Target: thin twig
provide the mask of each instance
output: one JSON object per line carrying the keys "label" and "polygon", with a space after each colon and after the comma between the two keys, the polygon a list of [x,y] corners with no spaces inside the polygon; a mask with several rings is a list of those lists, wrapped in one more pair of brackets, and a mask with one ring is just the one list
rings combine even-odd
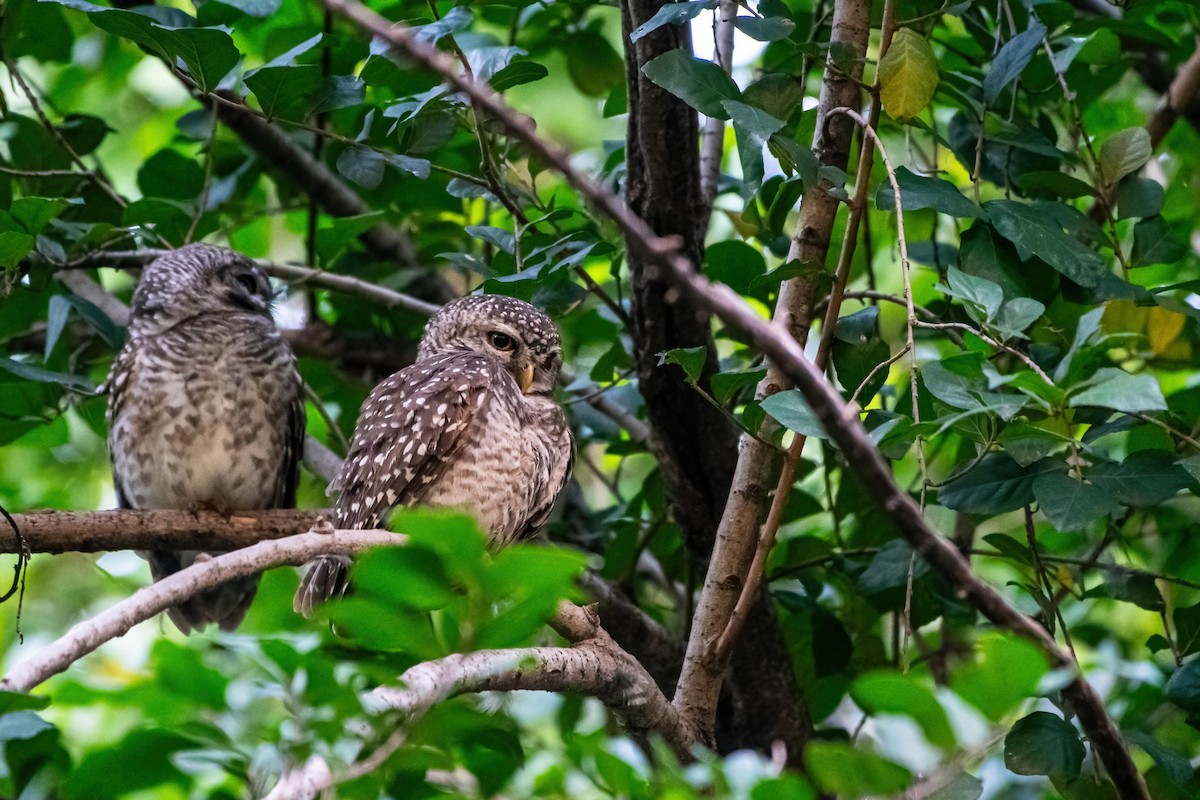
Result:
{"label": "thin twig", "polygon": [[858,400],[863,390],[875,377],[880,370],[886,369],[904,356],[907,352],[907,345],[884,361],[875,366],[867,375],[855,390],[849,401],[850,408],[858,408]]}
{"label": "thin twig", "polygon": [[1029,356],[997,339],[992,337],[968,324],[955,322],[927,322],[917,319],[914,323],[917,327],[934,330],[960,330],[973,334],[995,348],[1011,354],[1023,362],[1040,378],[1049,385],[1054,386],[1054,381]]}

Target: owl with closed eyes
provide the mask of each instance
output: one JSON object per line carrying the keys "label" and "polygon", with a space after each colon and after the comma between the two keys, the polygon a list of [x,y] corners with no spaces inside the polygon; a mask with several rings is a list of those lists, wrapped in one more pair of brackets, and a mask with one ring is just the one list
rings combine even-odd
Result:
{"label": "owl with closed eyes", "polygon": [[[144,269],[132,302],[128,339],[109,373],[108,437],[116,497],[121,508],[146,509],[213,510],[224,513],[294,507],[305,425],[302,385],[292,352],[271,319],[272,292],[267,276],[258,264],[231,250],[204,244],[192,244],[159,257]],[[240,624],[255,594],[258,575],[232,580],[198,594],[168,611],[170,619],[184,634],[213,622],[228,631]],[[197,551],[163,550],[144,553],[156,582],[208,555]]]}
{"label": "owl with closed eyes", "polygon": [[[523,301],[496,295],[474,295],[451,301],[429,320],[419,345],[416,361],[376,386],[363,405],[348,455],[330,490],[339,492],[333,523],[339,528],[375,528],[382,524],[391,509],[401,506],[456,508],[473,513],[495,547],[533,535],[545,523],[569,475],[573,460],[572,436],[563,411],[553,399],[553,389],[563,360],[560,334],[546,313]],[[317,603],[345,592],[349,558],[323,557],[311,562],[294,599],[295,610],[308,615]]]}

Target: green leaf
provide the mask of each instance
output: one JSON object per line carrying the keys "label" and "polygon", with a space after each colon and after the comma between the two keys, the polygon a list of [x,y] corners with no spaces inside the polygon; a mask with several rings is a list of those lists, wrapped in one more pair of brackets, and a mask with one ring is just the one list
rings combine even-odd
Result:
{"label": "green leaf", "polygon": [[1173,614],[1173,620],[1175,631],[1176,644],[1181,656],[1187,656],[1200,651],[1200,604],[1177,607]]}
{"label": "green leaf", "polygon": [[1152,179],[1129,176],[1120,182],[1117,194],[1118,219],[1153,217],[1161,213],[1163,207],[1165,192],[1162,185]]}
{"label": "green leaf", "polygon": [[1133,127],[1121,131],[1108,138],[1100,148],[1099,161],[1102,174],[1109,185],[1116,185],[1122,178],[1139,170],[1152,157],[1153,149],[1149,133],[1144,127]]}
{"label": "green leaf", "polygon": [[56,372],[45,369],[4,357],[0,357],[0,369],[30,381],[54,384],[84,392],[94,391],[95,385],[89,380],[82,376]]}
{"label": "green leaf", "polygon": [[848,398],[858,391],[857,403],[861,406],[866,406],[884,385],[889,377],[890,369],[875,369],[890,357],[891,353],[887,343],[878,337],[863,344],[851,345],[836,337],[831,348],[831,356],[836,375]]}
{"label": "green leaf", "polygon": [[247,87],[254,95],[264,113],[269,117],[289,116],[301,111],[325,84],[319,65],[293,65],[289,66],[265,66],[245,76],[244,81]]}
{"label": "green leaf", "polygon": [[[624,61],[602,35],[594,31],[582,31],[569,36],[566,40],[564,49],[567,57],[568,74],[580,91],[587,95],[597,97],[606,96],[613,88],[625,80]],[[673,50],[669,52],[682,54],[682,50]]]}
{"label": "green leaf", "polygon": [[1174,457],[1162,451],[1147,450],[1133,453],[1120,463],[1101,463],[1089,469],[1085,476],[1090,482],[1110,494],[1123,504],[1141,508],[1148,508],[1159,504],[1187,487],[1189,483],[1189,476],[1175,461]]}
{"label": "green leaf", "polygon": [[65,788],[67,797],[94,800],[117,798],[138,790],[155,788],[164,784],[187,785],[184,775],[171,759],[179,751],[195,747],[196,742],[178,732],[159,729],[134,730],[118,743],[93,751],[84,758],[72,772]]}
{"label": "green leaf", "polygon": [[1165,686],[1164,693],[1167,699],[1192,714],[1200,714],[1200,660],[1193,660],[1177,669]]}
{"label": "green leaf", "polygon": [[923,685],[912,675],[901,675],[894,672],[878,671],[859,676],[851,686],[850,693],[856,703],[869,713],[890,713],[910,716],[918,723],[929,742],[946,750],[955,748],[956,739],[945,712],[930,689]]}
{"label": "green leaf", "polygon": [[169,29],[156,26],[155,38],[173,55],[181,59],[201,90],[206,93],[215,90],[222,79],[238,65],[241,55],[229,34],[221,30],[206,28],[185,28]]}
{"label": "green leaf", "polygon": [[952,408],[963,410],[995,413],[1002,419],[1010,419],[1024,407],[1027,398],[1019,394],[1005,394],[986,391],[984,380],[965,376],[952,371],[946,367],[955,363],[951,359],[946,362],[930,362],[921,369],[921,376],[926,388],[939,400]]}
{"label": "green leaf", "polygon": [[1061,533],[1082,530],[1090,523],[1117,510],[1120,506],[1109,493],[1093,485],[1086,484],[1066,474],[1057,473],[1040,477],[1034,482],[1033,489],[1040,509]]}
{"label": "green leaf", "polygon": [[1022,333],[1045,314],[1046,308],[1042,303],[1031,298],[1017,297],[1005,303],[997,316],[992,322],[992,326],[1004,339],[1015,338],[1027,338]]}
{"label": "green leaf", "polygon": [[902,121],[914,118],[922,112],[932,99],[938,83],[937,63],[929,42],[921,35],[909,28],[900,28],[895,33],[890,46],[878,66],[878,77],[880,84],[880,96],[884,109],[892,119]]}
{"label": "green leaf", "polygon": [[681,25],[693,19],[705,10],[711,10],[716,8],[719,0],[692,0],[692,2],[680,2],[668,3],[661,6],[651,19],[634,29],[629,36],[630,42],[635,43],[649,34],[666,25]]}
{"label": "green leaf", "polygon": [[771,42],[786,39],[795,29],[795,23],[790,19],[779,17],[753,17],[739,16],[734,19],[734,25],[736,29],[753,39],[763,42]]}
{"label": "green leaf", "polygon": [[464,231],[472,237],[489,243],[501,250],[511,255],[515,252],[516,246],[515,236],[512,232],[492,226],[474,225],[465,227]]}
{"label": "green leaf", "polygon": [[712,376],[711,381],[711,386],[714,397],[719,403],[726,404],[736,392],[743,388],[756,385],[766,376],[766,368],[749,370],[721,372]]}
{"label": "green leaf", "polygon": [[55,295],[50,298],[47,315],[46,341],[44,348],[43,361],[48,361],[64,328],[72,306],[69,300],[62,295]]}
{"label": "green leaf", "polygon": [[1044,775],[1054,779],[1073,780],[1079,776],[1082,763],[1086,753],[1077,731],[1072,725],[1056,715],[1038,710],[1015,723],[1005,738],[1004,751],[1005,766],[1011,771],[1020,775]]}
{"label": "green leaf", "polygon": [[993,106],[1001,91],[1021,74],[1041,45],[1047,31],[1046,27],[1035,20],[1029,29],[1013,37],[1002,46],[993,61],[984,80],[984,101],[987,106]]}
{"label": "green leaf", "polygon": [[766,263],[762,253],[747,243],[736,240],[728,240],[716,243],[706,248],[704,256],[704,273],[711,280],[723,282],[739,294],[749,294],[753,282],[766,272]]}
{"label": "green leaf", "polygon": [[708,351],[705,345],[687,348],[677,348],[659,354],[659,365],[674,364],[683,368],[686,381],[692,385],[696,385],[702,376],[708,357]]}
{"label": "green leaf", "polygon": [[1125,738],[1139,747],[1149,755],[1157,766],[1181,789],[1193,796],[1200,790],[1200,783],[1197,779],[1189,758],[1157,741],[1148,733],[1140,731],[1123,732]]}
{"label": "green leaf", "polygon": [[1040,196],[1048,195],[1065,199],[1095,196],[1096,190],[1086,182],[1057,170],[1032,170],[1014,176],[1017,186],[1025,193]]}
{"label": "green leaf", "polygon": [[11,231],[0,232],[0,268],[13,269],[33,250],[35,243],[34,238],[28,234]]}
{"label": "green leaf", "polygon": [[1145,573],[1137,572],[1118,566],[1106,565],[1104,569],[1105,578],[1103,583],[1094,587],[1086,593],[1086,597],[1106,597],[1123,602],[1131,603],[1145,610],[1161,613],[1165,607],[1165,603],[1153,577]]}
{"label": "green leaf", "polygon": [[[901,191],[901,201],[905,211],[932,209],[955,217],[966,218],[987,219],[987,214],[978,206],[966,197],[951,182],[941,179],[917,175],[902,165],[896,171],[897,182]],[[895,211],[894,193],[890,182],[884,181],[877,190],[876,205],[879,210]]]}
{"label": "green leaf", "polygon": [[1095,406],[1130,413],[1158,411],[1166,411],[1167,405],[1158,382],[1153,375],[1146,373],[1134,375],[1117,368],[1101,368],[1084,385],[1082,391],[1073,391],[1069,400],[1070,407]]}
{"label": "green leaf", "polygon": [[1131,266],[1140,267],[1158,264],[1170,264],[1179,261],[1186,255],[1187,249],[1186,245],[1178,239],[1163,217],[1156,215],[1140,221],[1134,226],[1134,241],[1131,253]]}
{"label": "green leaf", "polygon": [[816,796],[810,785],[796,775],[785,773],[778,777],[764,780],[754,785],[749,794],[749,800],[815,800]]}
{"label": "green leaf", "polygon": [[734,100],[723,100],[722,105],[732,120],[737,141],[739,158],[741,162],[744,182],[748,185],[747,196],[752,195],[761,184],[764,172],[762,149],[773,134],[784,127],[784,122],[753,106]]}
{"label": "green leaf", "polygon": [[999,285],[985,278],[967,274],[953,267],[947,267],[947,276],[949,288],[945,293],[975,305],[978,309],[968,307],[968,311],[976,311],[971,316],[981,324],[991,321],[999,312],[1004,300],[1004,292]]}
{"label": "green leaf", "polygon": [[372,598],[413,610],[431,610],[444,608],[455,600],[456,596],[452,583],[438,554],[417,546],[380,548],[357,560],[353,572],[353,583],[356,591]]}
{"label": "green leaf", "polygon": [[1005,453],[989,453],[973,468],[943,485],[938,492],[938,502],[947,508],[971,513],[992,515],[1019,509],[1034,502],[1033,484],[1041,476],[1063,471],[1066,465],[1056,459],[1044,459],[1028,467],[1022,467]]}
{"label": "green leaf", "polygon": [[721,101],[742,99],[740,91],[729,75],[714,63],[695,58],[682,49],[672,49],[642,66],[642,71],[651,81],[677,97],[706,116],[727,120],[731,117]]}
{"label": "green leaf", "polygon": [[892,795],[904,790],[912,783],[912,776],[907,769],[884,758],[858,749],[846,743],[819,741],[811,742],[804,754],[809,774],[822,789],[845,798],[861,798],[870,795]]}
{"label": "green leaf", "polygon": [[1045,430],[1023,422],[1008,424],[1000,436],[1000,442],[1008,454],[1021,466],[1027,466],[1050,454],[1054,449],[1062,444],[1062,439]]}
{"label": "green leaf", "polygon": [[467,29],[473,20],[472,12],[468,7],[460,5],[453,7],[439,19],[424,25],[416,26],[413,29],[418,40],[428,44],[434,44],[444,37]]}
{"label": "green leaf", "polygon": [[1099,255],[1063,231],[1062,227],[1055,219],[1025,204],[1004,200],[993,200],[984,204],[996,230],[1018,248],[1039,258],[1067,277],[1084,287],[1095,287],[1108,271]]}
{"label": "green leaf", "polygon": [[762,409],[784,427],[808,437],[824,439],[827,435],[822,425],[800,392],[794,389],[779,392],[764,399],[761,403]]}
{"label": "green leaf", "polygon": [[11,741],[32,739],[45,731],[55,729],[52,724],[44,720],[32,710],[18,710],[6,713],[0,716],[0,743],[6,743]]}
{"label": "green leaf", "polygon": [[983,536],[984,541],[993,546],[998,552],[1020,564],[1030,565],[1034,563],[1032,552],[1027,545],[1006,534],[994,533]]}
{"label": "green leaf", "polygon": [[966,772],[960,772],[955,777],[928,796],[928,800],[979,800],[983,793],[983,782]]}
{"label": "green leaf", "polygon": [[893,539],[883,546],[872,558],[866,569],[860,574],[857,582],[859,590],[866,595],[871,596],[907,587],[910,568],[914,582],[930,574],[932,570],[922,557],[913,558],[913,551],[905,541],[900,539]]}
{"label": "green leaf", "polygon": [[492,75],[488,82],[496,92],[502,92],[514,87],[538,81],[548,76],[549,72],[547,68],[540,64],[532,61],[518,61],[509,64]]}

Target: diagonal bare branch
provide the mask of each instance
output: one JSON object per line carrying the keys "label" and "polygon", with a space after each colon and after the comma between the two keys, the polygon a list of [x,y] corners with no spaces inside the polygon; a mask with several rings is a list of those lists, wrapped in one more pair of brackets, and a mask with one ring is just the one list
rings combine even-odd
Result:
{"label": "diagonal bare branch", "polygon": [[74,662],[111,640],[122,636],[135,626],[201,591],[238,577],[255,574],[269,568],[284,565],[299,566],[318,556],[354,553],[376,546],[393,546],[403,544],[407,537],[386,531],[372,530],[345,530],[326,533],[314,531],[271,541],[265,541],[202,561],[144,588],[96,616],[77,624],[56,640],[10,670],[0,682],[0,690],[27,692],[54,675],[64,671]]}

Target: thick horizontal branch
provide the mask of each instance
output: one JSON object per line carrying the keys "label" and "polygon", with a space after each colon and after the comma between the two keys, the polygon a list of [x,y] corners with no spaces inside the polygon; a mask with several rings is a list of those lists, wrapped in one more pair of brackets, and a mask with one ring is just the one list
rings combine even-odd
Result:
{"label": "thick horizontal branch", "polygon": [[[212,511],[146,510],[125,509],[101,511],[38,511],[13,515],[31,553],[94,552],[124,550],[185,549],[211,551],[237,550],[266,540],[273,540],[306,532],[328,515],[328,511],[283,509],[235,513],[227,515]],[[18,549],[16,538],[11,530],[0,527],[0,553],[16,553]]]}
{"label": "thick horizontal branch", "polygon": [[61,637],[12,669],[0,682],[0,690],[27,692],[52,676],[66,670],[73,662],[95,650],[104,643],[124,635],[134,626],[193,596],[199,592],[229,580],[283,565],[299,566],[318,556],[355,553],[375,546],[394,546],[406,543],[406,537],[385,531],[373,530],[345,530],[325,532],[313,531],[277,540],[260,542],[245,548],[204,560],[144,588],[96,616],[74,626]]}

